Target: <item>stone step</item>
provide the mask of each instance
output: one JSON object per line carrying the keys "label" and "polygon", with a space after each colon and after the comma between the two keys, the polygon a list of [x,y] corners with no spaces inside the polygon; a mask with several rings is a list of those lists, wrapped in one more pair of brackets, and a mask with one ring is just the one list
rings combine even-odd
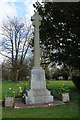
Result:
{"label": "stone step", "polygon": [[31,104],[44,103],[48,103],[53,102],[53,96],[49,95],[51,96],[42,96],[30,97],[30,96],[25,98],[26,105],[27,104]]}
{"label": "stone step", "polygon": [[25,95],[30,96],[49,96],[50,95],[50,91],[49,91],[46,89],[38,89],[34,90],[36,89],[32,90],[34,89],[30,90],[26,92],[27,94]]}

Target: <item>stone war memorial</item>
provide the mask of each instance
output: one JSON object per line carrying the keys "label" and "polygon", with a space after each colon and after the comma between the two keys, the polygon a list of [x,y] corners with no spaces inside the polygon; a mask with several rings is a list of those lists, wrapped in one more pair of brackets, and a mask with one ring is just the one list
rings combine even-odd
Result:
{"label": "stone war memorial", "polygon": [[25,98],[25,102],[27,105],[36,104],[50,103],[53,102],[54,98],[53,97],[50,93],[50,91],[46,89],[46,83],[45,72],[40,66],[40,52],[39,37],[39,27],[41,24],[42,19],[38,12],[34,12],[36,13],[31,17],[32,23],[34,27],[35,34],[34,41],[34,66],[32,70],[31,71],[31,77],[29,89],[28,92],[27,90],[25,95],[24,93]]}

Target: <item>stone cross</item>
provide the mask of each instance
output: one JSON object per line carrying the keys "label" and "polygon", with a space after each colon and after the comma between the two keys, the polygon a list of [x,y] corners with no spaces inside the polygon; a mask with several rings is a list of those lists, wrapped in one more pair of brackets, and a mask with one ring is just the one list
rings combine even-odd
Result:
{"label": "stone cross", "polygon": [[36,12],[35,15],[32,16],[31,19],[33,22],[32,23],[35,29],[35,31],[33,32],[35,32],[34,45],[34,67],[40,67],[40,51],[39,38],[39,27],[41,24],[42,18],[39,14],[39,12]]}
{"label": "stone cross", "polygon": [[29,83],[30,84],[29,89],[24,95],[25,97],[25,102],[27,105],[31,104],[29,105],[34,104],[39,104],[37,103],[41,104],[45,103],[49,103],[53,102],[53,96],[49,93],[51,92],[47,90],[46,87],[45,71],[41,68],[43,67],[40,67],[40,52],[39,37],[39,26],[41,25],[41,21],[42,19],[38,12],[36,12],[34,16],[33,15],[31,19],[33,22],[33,26],[35,27],[35,31],[34,46],[34,66],[32,70],[31,71],[31,79]]}

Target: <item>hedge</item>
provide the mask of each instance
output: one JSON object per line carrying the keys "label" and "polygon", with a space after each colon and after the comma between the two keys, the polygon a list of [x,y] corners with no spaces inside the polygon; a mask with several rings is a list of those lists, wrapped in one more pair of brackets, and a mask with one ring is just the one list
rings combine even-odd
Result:
{"label": "hedge", "polygon": [[76,76],[72,76],[72,80],[75,85],[79,90],[80,88],[80,75]]}

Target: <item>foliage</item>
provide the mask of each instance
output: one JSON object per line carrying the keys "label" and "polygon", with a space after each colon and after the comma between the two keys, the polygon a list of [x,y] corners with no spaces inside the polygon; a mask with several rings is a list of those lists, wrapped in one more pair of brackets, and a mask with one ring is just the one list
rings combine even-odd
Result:
{"label": "foliage", "polygon": [[11,88],[9,88],[6,93],[5,97],[15,97],[15,90]]}
{"label": "foliage", "polygon": [[56,92],[58,95],[64,93],[69,93],[70,89],[66,86],[65,87],[63,82],[63,85],[60,87],[58,87],[53,91]]}
{"label": "foliage", "polygon": [[[60,80],[62,79],[62,80],[68,80],[68,77],[69,75],[66,73],[65,72],[59,73],[55,72],[52,77],[53,77],[53,79],[59,80],[60,79]],[[60,78],[61,78],[61,79]]]}
{"label": "foliage", "polygon": [[80,75],[76,75],[78,76],[72,76],[72,80],[75,85],[79,90],[80,88]]}
{"label": "foliage", "polygon": [[34,6],[39,12],[42,17],[43,18],[42,23],[40,30],[41,47],[43,51],[46,55],[46,57],[50,59],[51,62],[55,61],[56,63],[58,62],[60,64],[65,63],[77,69],[80,69],[80,48],[80,26],[79,28],[80,20],[80,1],[79,3],[69,2],[65,3],[65,2],[58,3],[50,2],[44,4],[46,5],[42,5],[38,2],[36,2],[36,4]]}
{"label": "foliage", "polygon": [[22,67],[24,64],[26,57],[27,54],[29,49],[30,49],[31,45],[32,38],[33,36],[31,26],[27,24],[26,20],[15,18],[15,17],[11,19],[12,18],[7,17],[9,18],[7,20],[3,22],[2,29],[2,49],[7,52],[7,55],[1,53],[3,52],[0,52],[0,54],[4,56],[9,59],[10,62],[9,69],[11,71],[13,80],[17,82],[18,80],[18,75],[20,71],[21,73],[23,69],[24,71],[24,67]]}
{"label": "foliage", "polygon": [[[24,61],[24,63],[22,63],[19,67],[19,69],[17,69],[17,76],[18,74],[17,78],[18,80],[22,80],[23,82],[24,77],[26,81],[27,76],[30,76],[30,71],[32,67],[31,65],[32,57],[31,59],[27,59],[27,57]],[[12,81],[14,81],[14,76],[15,72],[13,75],[11,64],[11,60],[5,60],[7,61],[3,61],[2,66],[2,74],[3,72],[2,76],[2,80],[6,80],[7,82],[7,80]],[[17,61],[18,63],[20,62],[18,61]]]}
{"label": "foliage", "polygon": [[27,83],[19,82],[21,83],[17,84],[16,95],[17,96],[23,96],[24,92],[25,93],[27,85]]}
{"label": "foliage", "polygon": [[21,97],[22,96],[23,97],[24,92],[25,94],[27,83],[19,82],[19,84],[17,84],[17,85],[14,89],[12,88],[8,88],[8,89],[6,93],[6,97]]}
{"label": "foliage", "polygon": [[68,78],[71,74],[71,70],[69,66],[65,65],[63,65],[60,69],[56,69],[53,74],[53,79],[54,79],[58,80],[59,78],[60,77],[65,80],[68,80]]}

